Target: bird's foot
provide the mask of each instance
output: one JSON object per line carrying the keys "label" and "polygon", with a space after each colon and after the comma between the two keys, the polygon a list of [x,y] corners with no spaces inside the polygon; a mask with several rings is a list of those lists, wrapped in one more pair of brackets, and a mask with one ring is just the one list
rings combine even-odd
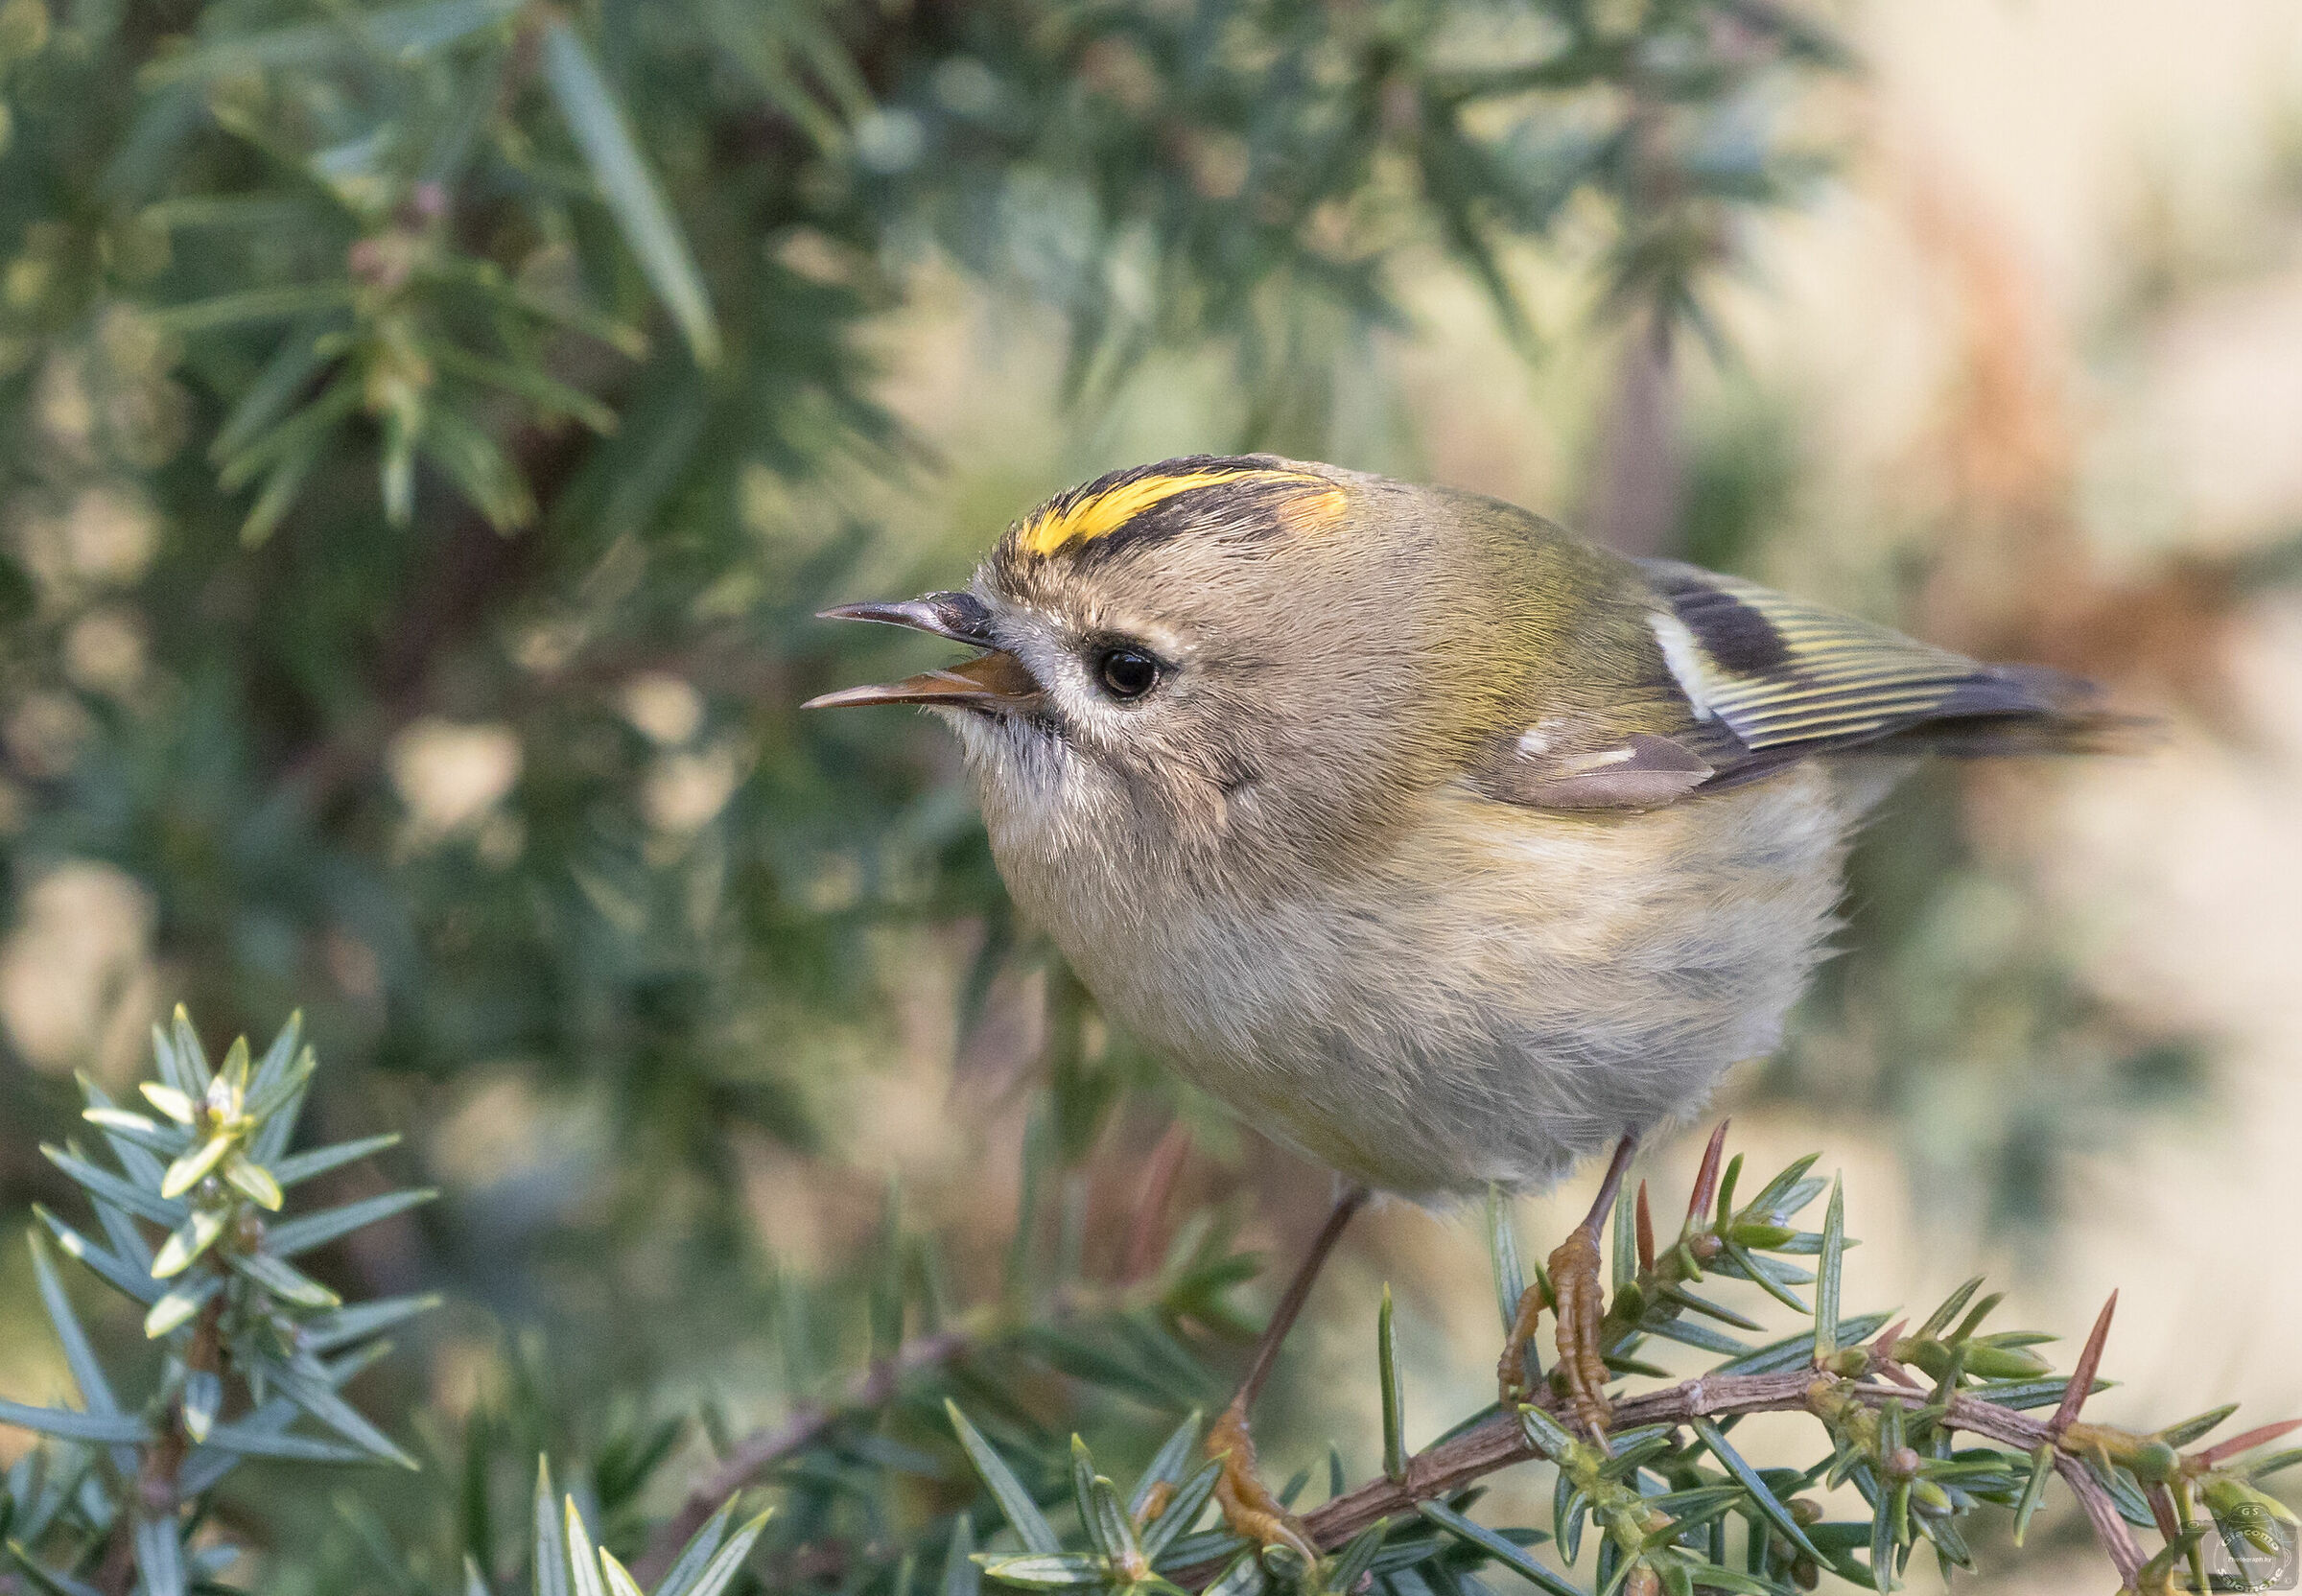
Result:
{"label": "bird's foot", "polygon": [[1597,1440],[1611,1426],[1612,1411],[1605,1391],[1609,1378],[1600,1333],[1604,1311],[1604,1290],[1596,1228],[1588,1223],[1574,1230],[1550,1256],[1547,1266],[1557,1303],[1558,1374],[1571,1416],[1587,1436]]}
{"label": "bird's foot", "polygon": [[1257,1475],[1255,1447],[1244,1404],[1235,1401],[1227,1407],[1207,1434],[1206,1452],[1223,1466],[1214,1492],[1226,1527],[1259,1547],[1284,1546],[1303,1559],[1305,1567],[1317,1567],[1320,1558],[1301,1524]]}
{"label": "bird's foot", "polygon": [[[1606,1390],[1609,1379],[1602,1330],[1605,1313],[1605,1293],[1599,1240],[1638,1143],[1635,1132],[1621,1138],[1593,1206],[1585,1219],[1551,1255],[1547,1263],[1556,1316],[1558,1358],[1557,1380],[1573,1421],[1592,1440],[1601,1440],[1612,1422],[1612,1410]],[[1522,1305],[1521,1318],[1532,1324]]]}

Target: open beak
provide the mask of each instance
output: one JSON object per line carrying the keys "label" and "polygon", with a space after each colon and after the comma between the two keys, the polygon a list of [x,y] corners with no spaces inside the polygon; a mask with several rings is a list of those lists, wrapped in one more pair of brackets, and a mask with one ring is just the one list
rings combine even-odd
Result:
{"label": "open beak", "polygon": [[1018,713],[1035,705],[1042,695],[1041,686],[1021,660],[998,646],[990,629],[990,613],[980,600],[964,592],[943,592],[902,602],[866,602],[842,605],[819,613],[821,618],[876,622],[920,630],[987,651],[957,666],[925,672],[892,683],[854,687],[817,696],[801,706],[806,709],[904,703],[973,708],[998,713]]}

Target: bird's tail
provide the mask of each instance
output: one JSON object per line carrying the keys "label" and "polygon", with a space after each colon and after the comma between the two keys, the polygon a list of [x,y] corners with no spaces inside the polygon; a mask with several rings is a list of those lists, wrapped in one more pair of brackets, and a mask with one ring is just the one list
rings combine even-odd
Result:
{"label": "bird's tail", "polygon": [[1956,757],[1991,757],[2050,754],[2111,754],[2139,752],[2155,743],[2164,727],[2157,718],[2109,707],[2099,685],[2044,666],[1991,666],[1979,668],[1972,686],[1982,691],[1953,693],[1941,712],[1872,744],[1869,750],[1882,753],[1931,753]]}

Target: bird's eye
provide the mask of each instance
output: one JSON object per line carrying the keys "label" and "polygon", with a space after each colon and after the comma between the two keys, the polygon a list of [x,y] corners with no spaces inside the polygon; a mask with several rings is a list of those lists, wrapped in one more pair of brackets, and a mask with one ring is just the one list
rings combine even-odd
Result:
{"label": "bird's eye", "polygon": [[1157,684],[1160,673],[1159,661],[1139,649],[1121,647],[1103,651],[1097,662],[1097,675],[1103,686],[1114,697],[1124,701],[1139,699]]}

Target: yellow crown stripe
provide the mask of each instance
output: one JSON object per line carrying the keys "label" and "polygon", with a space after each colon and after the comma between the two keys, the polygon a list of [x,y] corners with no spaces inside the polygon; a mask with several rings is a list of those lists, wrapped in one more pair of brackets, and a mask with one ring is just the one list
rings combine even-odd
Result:
{"label": "yellow crown stripe", "polygon": [[1203,487],[1254,481],[1295,481],[1325,486],[1324,480],[1308,474],[1263,468],[1233,468],[1141,479],[1116,486],[1059,510],[1045,511],[1027,522],[1018,533],[1018,546],[1027,554],[1044,558],[1072,544],[1092,541],[1116,531],[1140,513],[1172,497]]}

